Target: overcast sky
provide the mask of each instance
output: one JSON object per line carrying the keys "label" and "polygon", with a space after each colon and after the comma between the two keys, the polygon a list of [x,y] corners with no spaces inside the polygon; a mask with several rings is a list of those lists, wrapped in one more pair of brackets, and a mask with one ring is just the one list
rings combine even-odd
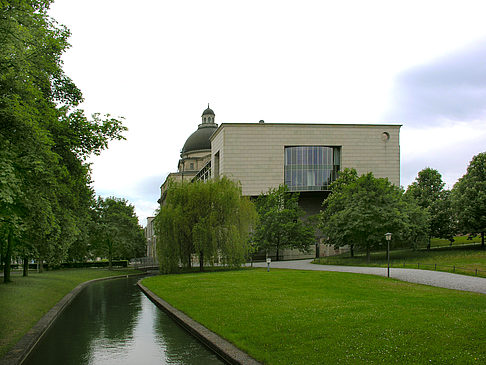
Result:
{"label": "overcast sky", "polygon": [[63,58],[65,71],[83,91],[85,102],[82,106],[88,113],[100,112],[125,117],[125,124],[129,129],[126,141],[115,142],[98,157],[92,159],[94,187],[98,195],[124,197],[134,204],[142,225],[156,208],[161,186],[168,173],[176,171],[180,151],[185,141],[201,121],[200,116],[209,102],[216,115],[216,122],[252,122],[343,123],[401,123],[401,184],[406,187],[413,181],[420,170],[428,166],[439,170],[449,188],[465,173],[468,163],[475,154],[486,150],[486,1],[323,1],[265,1],[195,0],[191,1],[55,0],[50,13],[56,20],[70,29],[72,47]]}

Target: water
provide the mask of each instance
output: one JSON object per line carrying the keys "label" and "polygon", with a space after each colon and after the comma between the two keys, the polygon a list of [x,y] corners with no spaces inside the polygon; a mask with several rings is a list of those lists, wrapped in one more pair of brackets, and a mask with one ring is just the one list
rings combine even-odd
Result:
{"label": "water", "polygon": [[124,278],[92,283],[84,289],[63,312],[40,341],[23,364],[101,364],[105,365],[112,364],[120,365],[127,364],[224,364],[218,357],[180,327],[161,310],[154,305],[136,286],[137,278]]}

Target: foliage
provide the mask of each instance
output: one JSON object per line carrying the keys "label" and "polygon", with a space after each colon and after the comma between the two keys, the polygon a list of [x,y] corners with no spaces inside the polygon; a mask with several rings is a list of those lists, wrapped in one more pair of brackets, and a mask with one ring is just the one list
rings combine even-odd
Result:
{"label": "foliage", "polygon": [[143,279],[143,284],[166,301],[198,322],[226,339],[262,363],[269,364],[325,364],[404,363],[413,364],[436,363],[486,363],[486,348],[484,344],[486,329],[484,318],[486,307],[484,295],[408,283],[376,276],[344,273],[272,269],[269,273],[261,270],[234,271],[206,274],[191,274],[150,277]]}
{"label": "foliage", "polygon": [[243,263],[248,252],[249,246],[248,240],[249,232],[256,218],[255,208],[248,198],[241,196],[241,188],[225,177],[220,179],[205,182],[181,183],[171,182],[168,189],[166,200],[166,204],[162,206],[156,218],[157,247],[159,263],[163,272],[174,272],[178,270],[180,263],[184,267],[191,267],[193,255],[198,256],[201,271],[205,264],[214,265],[217,261],[225,266],[236,267]]}
{"label": "foliage", "polygon": [[450,191],[444,189],[445,184],[442,180],[441,174],[436,170],[427,167],[419,172],[416,179],[407,189],[406,194],[413,197],[421,208],[428,209],[429,215],[428,227],[429,231],[429,239],[432,237],[452,239],[455,232],[452,207],[450,197]]}
{"label": "foliage", "polygon": [[389,182],[388,179],[376,178],[370,173],[359,177],[350,169],[344,175],[345,183],[341,182],[341,176],[331,185],[332,193],[323,203],[323,208],[320,227],[322,231],[328,238],[328,242],[338,247],[348,245],[366,250],[369,258],[370,251],[385,243],[385,233],[392,232],[394,245],[410,242],[416,242],[422,240],[426,233],[427,212],[417,206],[414,200],[408,199],[403,196],[403,191]]}
{"label": "foliage", "polygon": [[463,233],[477,233],[481,232],[482,236],[482,244],[484,248],[484,233],[486,230],[486,152],[483,152],[473,157],[464,176],[460,178],[453,188],[452,193],[452,200],[455,213],[458,221],[459,227]]}
{"label": "foliage", "polygon": [[276,259],[279,260],[279,250],[286,248],[298,249],[304,252],[309,251],[309,246],[315,243],[315,231],[313,225],[308,221],[302,219],[304,212],[302,208],[298,205],[299,193],[291,193],[285,185],[281,185],[276,189],[271,189],[265,194],[261,194],[257,199],[256,204],[259,217],[259,221],[255,228],[253,238],[259,250],[275,249],[276,253]]}
{"label": "foliage", "polygon": [[96,216],[92,239],[93,250],[98,256],[109,259],[109,267],[112,268],[112,259],[128,259],[143,256],[146,244],[142,227],[138,223],[138,219],[135,213],[134,207],[124,199],[109,197],[104,199],[99,196],[96,206]]}
{"label": "foliage", "polygon": [[[47,12],[52,1],[48,0],[28,1],[7,0],[0,3],[0,237],[3,261],[8,264],[13,255],[22,257],[25,261],[35,257],[41,264],[44,260],[53,264],[59,263],[75,252],[70,248],[77,242],[86,238],[94,196],[91,186],[90,170],[86,160],[90,154],[99,154],[111,139],[123,139],[122,133],[126,130],[118,119],[96,114],[90,119],[77,107],[83,99],[80,91],[68,76],[63,72],[61,57],[68,47],[69,30],[48,16]],[[8,268],[5,264],[5,281],[8,281]]]}

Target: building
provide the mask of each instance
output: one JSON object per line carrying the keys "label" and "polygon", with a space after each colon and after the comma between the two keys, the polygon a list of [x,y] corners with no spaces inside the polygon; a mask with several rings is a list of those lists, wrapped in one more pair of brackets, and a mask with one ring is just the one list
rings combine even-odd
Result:
{"label": "building", "polygon": [[[161,198],[159,202],[163,204],[168,181],[172,179],[177,181],[214,178],[224,175],[241,183],[243,195],[253,197],[285,183],[291,191],[300,192],[300,204],[308,214],[315,214],[319,212],[322,202],[329,193],[329,186],[336,179],[338,172],[345,168],[355,168],[359,174],[371,172],[377,177],[388,178],[394,185],[400,185],[400,152],[399,137],[400,125],[348,124],[313,124],[279,123],[223,123],[218,126],[215,122],[215,114],[209,107],[202,113],[202,122],[197,129],[187,140],[182,150],[177,172],[169,175],[161,188]],[[333,249],[318,243],[309,256],[335,253]],[[288,250],[284,253],[284,258],[306,257],[299,253]]]}
{"label": "building", "polygon": [[154,217],[147,217],[147,224],[145,228],[144,227],[144,232],[147,244],[147,248],[146,257],[151,258],[155,260],[156,258],[156,239],[154,227]]}
{"label": "building", "polygon": [[190,181],[197,176],[205,180],[210,178],[211,142],[210,138],[214,132],[219,128],[215,121],[215,115],[212,109],[210,109],[208,103],[208,107],[201,115],[202,121],[197,130],[188,137],[181,151],[180,158],[178,165],[178,171],[174,173],[170,173],[161,187],[161,197],[158,202],[163,205],[169,181]]}

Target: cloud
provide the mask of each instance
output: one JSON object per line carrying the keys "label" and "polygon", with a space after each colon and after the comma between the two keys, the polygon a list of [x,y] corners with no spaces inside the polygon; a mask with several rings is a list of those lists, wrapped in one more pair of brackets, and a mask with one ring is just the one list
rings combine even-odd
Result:
{"label": "cloud", "polygon": [[486,39],[481,42],[472,44],[467,47],[427,64],[414,67],[400,74],[396,80],[392,96],[392,107],[387,116],[388,120],[395,120],[405,124],[417,126],[425,124],[434,125],[447,121],[462,121],[477,120],[486,117]]}
{"label": "cloud", "polygon": [[401,184],[406,187],[416,178],[419,171],[426,167],[437,169],[441,174],[448,188],[452,188],[454,184],[466,171],[467,167],[473,156],[485,151],[486,128],[483,121],[470,121],[466,122],[445,122],[439,125],[426,127],[422,126],[417,127],[405,125],[401,131]]}

